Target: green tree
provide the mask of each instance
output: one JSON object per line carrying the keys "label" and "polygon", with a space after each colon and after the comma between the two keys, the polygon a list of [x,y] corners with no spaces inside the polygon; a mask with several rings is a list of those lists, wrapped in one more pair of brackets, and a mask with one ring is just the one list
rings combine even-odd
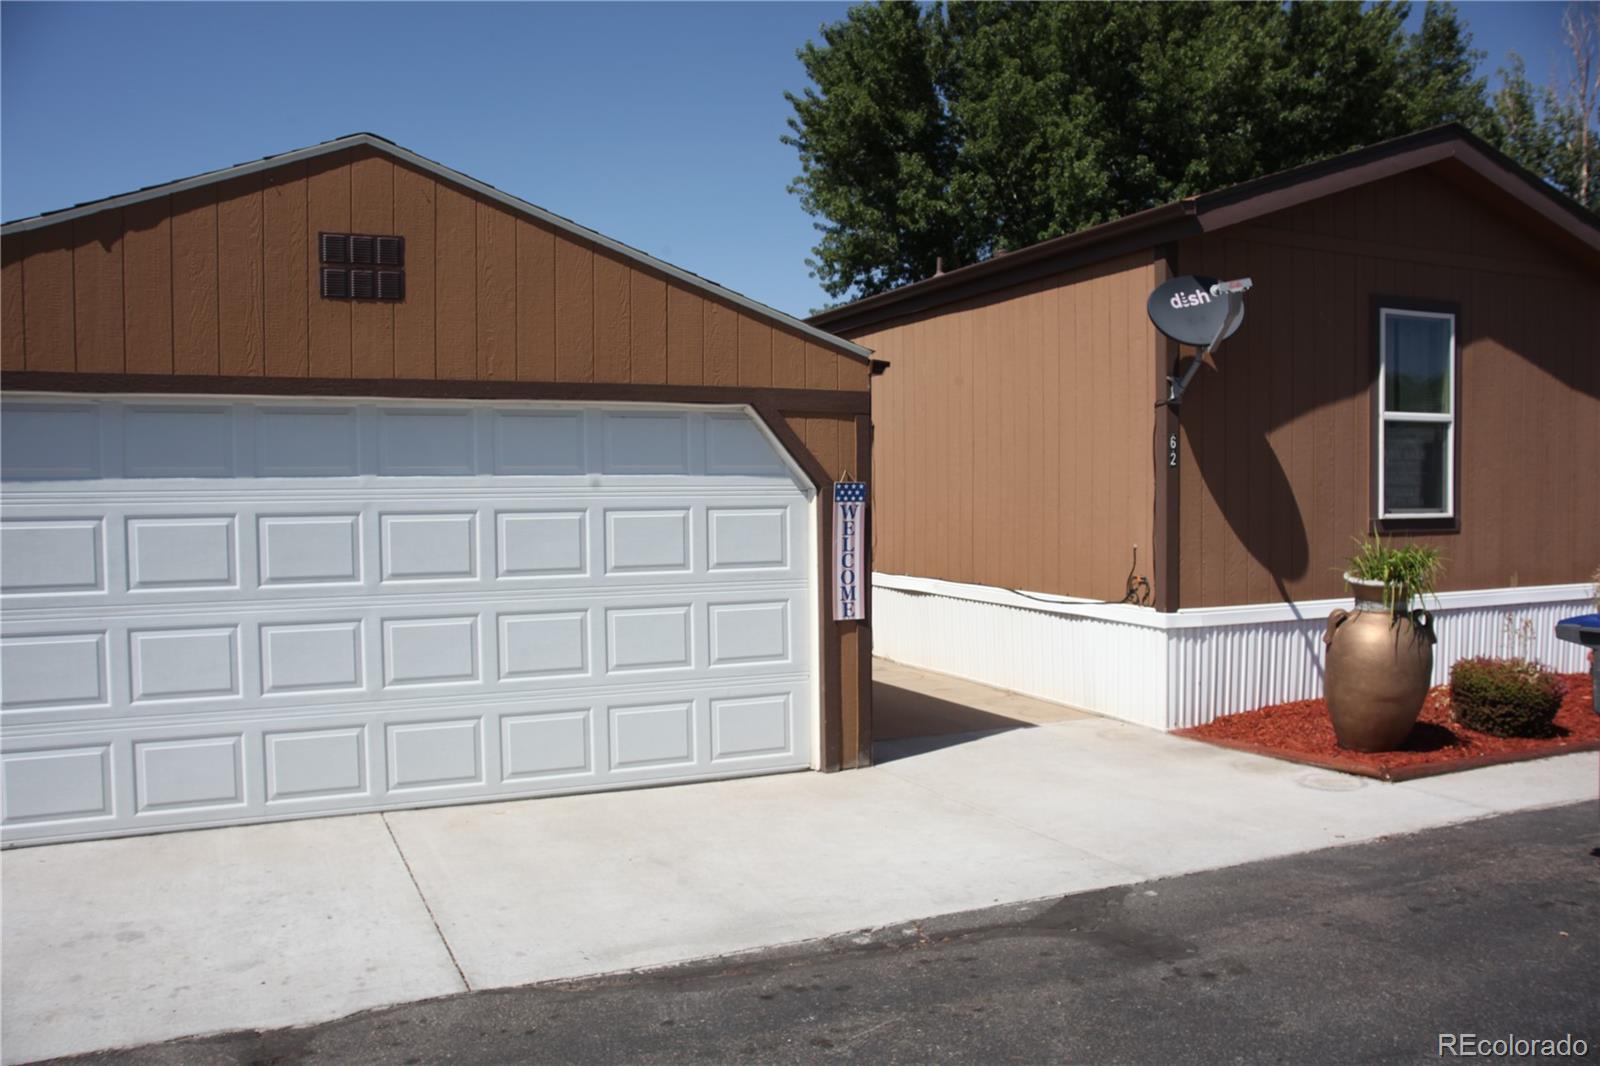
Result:
{"label": "green tree", "polygon": [[911,3],[854,6],[843,22],[823,27],[821,44],[810,42],[798,53],[815,85],[799,96],[786,94],[796,114],[788,123],[795,133],[783,139],[797,148],[803,173],[790,188],[801,195],[810,213],[822,219],[814,269],[830,275],[834,264],[852,263],[852,283],[872,292],[903,281],[910,264],[924,261],[926,249],[963,250],[963,221],[948,193],[956,152],[948,113],[939,91],[942,40],[936,11],[923,12]]}
{"label": "green tree", "polygon": [[1495,126],[1469,36],[1448,4],[1427,4],[1418,33],[1406,34],[1407,3],[1184,4],[1091,2],[1062,4],[952,2],[927,6],[898,2],[856,7],[798,53],[813,85],[789,99],[794,111],[785,141],[798,149],[801,172],[791,185],[822,234],[809,264],[830,296],[867,295],[931,275],[939,258],[952,267],[1172,200],[1311,161],[1439,122],[1457,120],[1489,133]]}
{"label": "green tree", "polygon": [[1539,89],[1529,81],[1523,59],[1514,52],[1508,55],[1509,66],[1499,70],[1500,87],[1494,94],[1489,138],[1497,147],[1590,210],[1600,212],[1600,3],[1570,3],[1563,18],[1563,42],[1567,49],[1565,76]]}
{"label": "green tree", "polygon": [[1475,69],[1485,53],[1471,48],[1472,36],[1462,25],[1453,5],[1429,1],[1425,8],[1420,27],[1403,53],[1405,77],[1401,84],[1406,125],[1419,129],[1443,121],[1456,121],[1476,131],[1485,132],[1492,128],[1493,110],[1488,102],[1487,79],[1474,77]]}
{"label": "green tree", "polygon": [[1509,67],[1499,70],[1500,87],[1493,96],[1494,121],[1489,139],[1501,150],[1535,173],[1544,174],[1549,172],[1553,152],[1552,129],[1545,120],[1541,105],[1549,91],[1541,92],[1528,79],[1524,59],[1514,51],[1508,54]]}

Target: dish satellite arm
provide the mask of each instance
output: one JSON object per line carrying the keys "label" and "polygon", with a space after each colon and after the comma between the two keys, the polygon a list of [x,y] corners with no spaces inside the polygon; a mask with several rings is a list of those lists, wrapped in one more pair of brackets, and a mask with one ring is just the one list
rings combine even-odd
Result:
{"label": "dish satellite arm", "polygon": [[1210,339],[1194,357],[1180,378],[1167,377],[1168,396],[1156,404],[1158,408],[1164,406],[1180,407],[1185,391],[1207,356],[1213,352],[1223,339],[1232,334],[1242,321],[1244,312],[1243,294],[1253,286],[1252,278],[1213,282],[1207,291],[1212,298],[1225,300],[1226,311]]}

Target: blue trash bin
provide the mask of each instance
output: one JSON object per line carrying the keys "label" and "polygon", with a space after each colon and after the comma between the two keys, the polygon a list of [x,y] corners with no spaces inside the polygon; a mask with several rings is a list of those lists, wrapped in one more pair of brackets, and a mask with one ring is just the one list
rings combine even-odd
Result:
{"label": "blue trash bin", "polygon": [[1594,710],[1600,714],[1600,654],[1595,651],[1600,648],[1600,612],[1560,620],[1556,626],[1557,638],[1591,649],[1590,671],[1595,691]]}

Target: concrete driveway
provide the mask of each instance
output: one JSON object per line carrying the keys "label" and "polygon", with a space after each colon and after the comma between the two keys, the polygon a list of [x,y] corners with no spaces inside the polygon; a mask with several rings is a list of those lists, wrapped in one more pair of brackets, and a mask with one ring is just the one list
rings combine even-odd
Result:
{"label": "concrete driveway", "polygon": [[[0,1052],[9,1063],[224,1030],[306,1024],[382,1005],[456,993],[652,966],[826,936],[906,920],[1117,885],[1594,797],[1597,756],[1578,755],[1390,785],[1231,752],[1103,719],[1017,706],[999,715],[1018,727],[980,734],[949,733],[885,743],[874,769],[835,775],[800,774],[617,793],[370,815],[15,850],[1,856]],[[1014,698],[947,679],[923,680],[889,666],[884,674],[906,693],[938,686],[937,699],[954,705]]]}

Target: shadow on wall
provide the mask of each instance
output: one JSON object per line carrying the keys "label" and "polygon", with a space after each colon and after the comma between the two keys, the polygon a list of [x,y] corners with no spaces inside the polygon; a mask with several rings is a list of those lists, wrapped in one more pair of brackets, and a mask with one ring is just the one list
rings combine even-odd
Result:
{"label": "shadow on wall", "polygon": [[[1218,367],[1204,364],[1192,383],[1183,414],[1184,435],[1201,478],[1234,539],[1270,576],[1283,602],[1294,602],[1288,586],[1307,581],[1332,587],[1352,537],[1361,534],[1368,518],[1369,440],[1317,439],[1310,467],[1315,470],[1340,461],[1354,464],[1359,487],[1346,530],[1319,529],[1314,551],[1302,503],[1310,504],[1311,483],[1299,484],[1300,497],[1267,436],[1328,407],[1365,402],[1376,382],[1372,335],[1376,309],[1363,306],[1361,324],[1353,332],[1336,330],[1331,309],[1317,308],[1311,330],[1297,324],[1296,342],[1312,337],[1311,345],[1290,343],[1282,335],[1284,308],[1257,301],[1255,320],[1247,319],[1239,334],[1221,347]],[[1460,316],[1457,342],[1463,383],[1470,382],[1479,365],[1503,352],[1581,395],[1600,398],[1600,376],[1575,343],[1555,329],[1520,345],[1505,337],[1505,309],[1497,305]],[[1489,401],[1481,394],[1463,398],[1457,425],[1468,427],[1475,407]],[[1265,264],[1251,262],[1230,273],[1266,273]],[[1254,590],[1228,589],[1232,596],[1263,592],[1258,574]],[[1502,387],[1508,379],[1500,371],[1495,387]],[[1350,449],[1349,456],[1336,455],[1337,448]],[[1576,286],[1559,292],[1580,295]],[[1327,565],[1326,574],[1310,573]]]}
{"label": "shadow on wall", "polygon": [[[1191,385],[1190,396],[1197,399],[1212,398],[1211,404],[1186,404],[1186,413],[1198,416],[1186,423],[1186,435],[1197,469],[1236,539],[1271,574],[1285,603],[1291,600],[1285,584],[1305,577],[1309,564],[1309,541],[1303,515],[1288,476],[1268,440],[1268,432],[1305,410],[1346,397],[1349,391],[1330,390],[1328,395],[1295,397],[1303,402],[1281,415],[1266,406],[1249,404],[1227,405],[1227,426],[1201,425],[1199,416],[1214,418],[1219,412],[1215,397],[1223,389],[1259,370],[1248,365],[1248,357],[1238,358],[1224,347],[1225,375],[1204,363]],[[1331,461],[1331,457],[1318,455],[1316,462]]]}

